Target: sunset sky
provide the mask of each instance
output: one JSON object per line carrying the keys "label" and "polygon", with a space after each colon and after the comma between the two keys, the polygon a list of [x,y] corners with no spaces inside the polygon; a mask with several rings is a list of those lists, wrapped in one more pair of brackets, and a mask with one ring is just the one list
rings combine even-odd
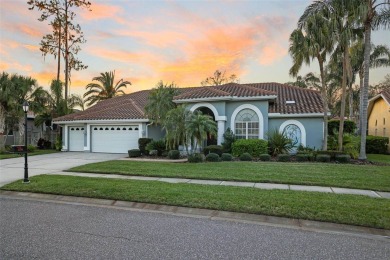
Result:
{"label": "sunset sky", "polygon": [[[133,84],[125,92],[129,92],[153,88],[160,79],[166,82],[174,82],[181,87],[199,86],[200,82],[217,70],[226,71],[227,75],[236,74],[242,83],[295,81],[287,74],[292,64],[288,51],[290,33],[295,29],[299,17],[311,2],[307,0],[269,0],[237,1],[233,0],[205,1],[171,1],[139,0],[135,1],[119,0],[91,0],[91,11],[78,9],[76,20],[81,26],[87,40],[78,56],[89,68],[82,71],[72,71],[70,93],[83,94],[88,83],[102,72],[116,70],[116,80],[123,78]],[[40,11],[29,11],[25,0],[0,0],[0,71],[4,71],[32,77],[38,80],[39,85],[47,87],[56,76],[56,63],[53,56],[43,57],[39,49],[39,43],[43,35],[52,32],[47,22],[39,22]],[[373,44],[390,44],[390,31],[378,31],[373,33]],[[370,84],[375,84],[383,80],[390,68],[371,70]],[[318,64],[314,61],[310,67],[305,67],[299,74],[303,75],[310,71],[318,72]]]}

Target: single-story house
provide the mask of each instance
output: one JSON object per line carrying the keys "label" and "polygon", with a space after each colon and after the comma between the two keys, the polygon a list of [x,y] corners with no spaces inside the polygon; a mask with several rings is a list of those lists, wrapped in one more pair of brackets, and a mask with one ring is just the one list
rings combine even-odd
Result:
{"label": "single-story house", "polygon": [[[304,146],[321,149],[324,131],[322,101],[320,92],[279,83],[262,83],[246,84],[231,83],[223,85],[202,87],[179,88],[179,94],[175,96],[173,101],[178,104],[185,104],[192,111],[199,110],[212,116],[217,123],[218,129],[216,140],[208,140],[219,144],[223,143],[223,135],[227,128],[231,129],[237,138],[252,138],[267,139],[267,132],[274,129],[281,131],[285,130],[288,135]],[[54,123],[59,124],[63,129],[63,151],[107,152],[112,153],[125,153],[130,149],[138,148],[138,139],[144,137],[152,138],[157,140],[163,137],[164,133],[159,126],[151,125],[144,111],[150,90],[144,90],[102,101],[84,111],[63,116],[55,119]]]}
{"label": "single-story house", "polygon": [[[390,89],[385,89],[375,96],[369,100],[368,107],[368,134],[370,135],[386,137],[390,137]],[[390,153],[390,146],[388,146],[388,150]]]}

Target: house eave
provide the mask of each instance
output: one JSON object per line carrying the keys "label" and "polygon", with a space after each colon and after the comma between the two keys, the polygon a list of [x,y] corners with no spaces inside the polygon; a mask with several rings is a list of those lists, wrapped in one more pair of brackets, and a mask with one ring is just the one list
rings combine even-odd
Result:
{"label": "house eave", "polygon": [[79,120],[59,121],[55,121],[53,122],[54,124],[65,125],[86,124],[103,124],[128,123],[146,123],[150,121],[149,119],[103,119],[101,120]]}
{"label": "house eave", "polygon": [[[270,118],[292,118],[297,117],[312,118],[316,118],[323,117],[324,115],[324,113],[294,113],[290,114],[274,113],[269,113],[268,116]],[[332,114],[328,112],[328,116],[330,116]]]}
{"label": "house eave", "polygon": [[276,95],[273,95],[269,96],[264,96],[244,97],[239,97],[235,96],[223,97],[203,98],[185,99],[181,99],[173,100],[174,103],[194,103],[203,102],[222,101],[246,101],[265,100],[273,100],[277,98],[277,96]]}

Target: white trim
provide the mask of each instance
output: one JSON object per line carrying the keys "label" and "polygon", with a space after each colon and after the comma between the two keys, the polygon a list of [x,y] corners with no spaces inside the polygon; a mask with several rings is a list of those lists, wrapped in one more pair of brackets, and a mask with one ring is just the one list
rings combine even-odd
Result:
{"label": "white trim", "polygon": [[262,112],[255,106],[251,104],[245,104],[241,105],[235,109],[231,117],[231,127],[230,127],[233,133],[235,133],[235,119],[237,115],[241,110],[246,109],[250,109],[254,111],[258,115],[259,119],[259,139],[264,139],[264,118]]}
{"label": "white trim", "polygon": [[195,103],[205,101],[211,102],[212,101],[240,101],[259,100],[267,100],[276,99],[277,97],[276,95],[272,95],[270,96],[264,96],[244,97],[231,96],[221,97],[201,98],[185,99],[181,99],[173,100],[173,102],[178,103]]}
{"label": "white trim", "polygon": [[210,109],[213,113],[214,115],[215,121],[227,121],[227,117],[225,116],[219,116],[219,114],[216,108],[210,103],[202,102],[204,103],[200,103],[196,104],[190,108],[190,111],[193,112],[197,109],[201,107],[206,107]]}
{"label": "white trim", "polygon": [[305,128],[302,123],[296,120],[286,120],[280,125],[279,130],[280,133],[283,132],[284,128],[288,125],[293,124],[299,127],[301,132],[301,142],[302,146],[306,147],[306,132]]}
{"label": "white trim", "polygon": [[93,125],[102,124],[121,124],[132,123],[130,124],[147,122],[151,121],[148,119],[132,119],[108,120],[104,119],[106,120],[82,120],[62,121],[55,121],[52,123],[57,124],[69,125],[76,124],[95,124]]}
{"label": "white trim", "polygon": [[[286,118],[295,117],[293,118],[302,117],[323,117],[324,115],[324,113],[299,113],[289,114],[273,113],[269,113],[268,116],[270,118]],[[330,114],[332,113],[328,112],[328,116],[332,115]]]}

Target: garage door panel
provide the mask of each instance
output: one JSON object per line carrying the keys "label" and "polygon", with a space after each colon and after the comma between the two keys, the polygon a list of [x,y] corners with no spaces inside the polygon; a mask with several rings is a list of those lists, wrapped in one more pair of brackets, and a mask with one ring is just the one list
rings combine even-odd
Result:
{"label": "garage door panel", "polygon": [[69,129],[69,151],[84,151],[84,126],[70,126]]}
{"label": "garage door panel", "polygon": [[138,148],[139,131],[139,127],[136,125],[119,125],[121,126],[113,125],[104,125],[100,126],[92,126],[91,133],[92,131],[91,147],[92,145],[92,152],[122,153],[127,153],[129,149],[133,149]]}

